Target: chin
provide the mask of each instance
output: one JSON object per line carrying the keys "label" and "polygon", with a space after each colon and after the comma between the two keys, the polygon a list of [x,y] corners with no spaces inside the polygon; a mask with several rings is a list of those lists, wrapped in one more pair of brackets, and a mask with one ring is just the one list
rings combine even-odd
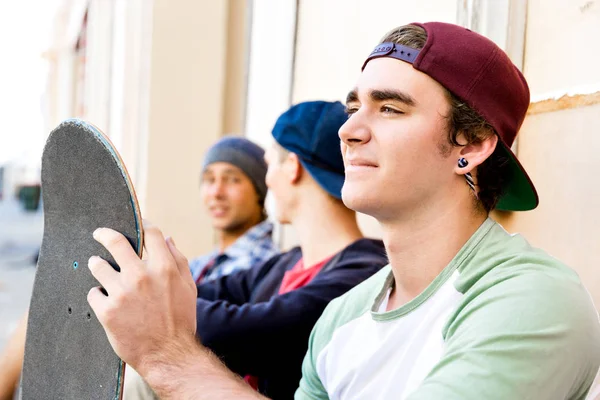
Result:
{"label": "chin", "polygon": [[356,186],[358,185],[344,184],[342,191],[342,200],[346,207],[354,211],[370,215],[369,211],[371,210],[377,201],[376,196],[372,196],[374,192],[364,189]]}
{"label": "chin", "polygon": [[212,228],[213,226],[213,229],[221,231],[226,230],[228,229],[229,224],[218,222],[220,223],[213,223]]}
{"label": "chin", "polygon": [[229,219],[217,218],[219,219],[213,219],[212,224],[213,228],[219,230],[224,230],[228,228],[232,223],[233,222]]}
{"label": "chin", "polygon": [[290,224],[290,220],[285,215],[279,214],[276,217],[278,223],[283,225]]}

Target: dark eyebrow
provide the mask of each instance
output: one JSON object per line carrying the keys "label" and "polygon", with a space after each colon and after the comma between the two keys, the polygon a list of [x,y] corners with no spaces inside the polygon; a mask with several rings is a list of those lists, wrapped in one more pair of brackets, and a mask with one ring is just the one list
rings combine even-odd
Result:
{"label": "dark eyebrow", "polygon": [[233,168],[227,168],[222,171],[224,175],[238,175],[242,173],[239,169]]}
{"label": "dark eyebrow", "polygon": [[[221,173],[223,175],[239,175],[243,173],[238,169],[234,167],[227,167],[223,169],[222,168]],[[213,175],[216,173],[209,166],[204,170],[203,175]]]}
{"label": "dark eyebrow", "polygon": [[348,103],[358,101],[357,89],[352,89],[347,95],[346,99],[346,103]]}
{"label": "dark eyebrow", "polygon": [[390,101],[388,100],[397,101],[403,103],[409,106],[415,106],[416,102],[413,97],[403,92],[392,90],[379,90],[375,89],[370,92],[371,99],[375,102]]}

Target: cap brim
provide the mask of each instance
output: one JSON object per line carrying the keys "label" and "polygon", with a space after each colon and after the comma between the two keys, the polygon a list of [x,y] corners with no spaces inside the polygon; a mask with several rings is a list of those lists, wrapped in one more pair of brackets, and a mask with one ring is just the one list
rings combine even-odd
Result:
{"label": "cap brim", "polygon": [[500,151],[509,159],[507,183],[503,193],[498,202],[496,209],[502,211],[525,211],[534,209],[539,205],[539,200],[537,192],[531,180],[523,167],[509,147],[500,139],[498,143],[500,147]]}
{"label": "cap brim", "polygon": [[309,163],[304,160],[300,160],[303,166],[324,190],[332,196],[338,199],[342,199],[341,193],[345,178],[345,176],[338,173],[320,168]]}

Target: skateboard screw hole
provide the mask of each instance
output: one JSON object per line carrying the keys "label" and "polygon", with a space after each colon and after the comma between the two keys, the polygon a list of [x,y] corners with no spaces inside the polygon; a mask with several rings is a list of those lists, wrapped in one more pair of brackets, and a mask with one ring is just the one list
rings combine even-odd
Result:
{"label": "skateboard screw hole", "polygon": [[76,261],[74,262],[73,263],[73,268],[76,269],[78,268],[78,262]]}
{"label": "skateboard screw hole", "polygon": [[68,314],[72,314],[72,308],[70,307],[68,307]]}
{"label": "skateboard screw hole", "polygon": [[91,319],[91,315],[88,311],[87,315],[87,319],[90,320]]}

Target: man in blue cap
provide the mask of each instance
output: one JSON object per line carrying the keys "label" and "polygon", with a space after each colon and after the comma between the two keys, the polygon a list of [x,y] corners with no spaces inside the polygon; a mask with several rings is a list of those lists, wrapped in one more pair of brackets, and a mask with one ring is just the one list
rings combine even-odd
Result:
{"label": "man in blue cap", "polygon": [[[276,219],[283,224],[291,224],[297,233],[300,245],[248,270],[237,272],[197,286],[197,331],[202,343],[220,358],[233,372],[244,377],[249,384],[262,393],[276,399],[287,399],[292,397],[301,377],[301,363],[307,348],[311,329],[329,302],[374,274],[388,262],[382,241],[364,238],[357,224],[355,212],[345,207],[341,200],[341,191],[344,181],[344,166],[339,146],[338,130],[347,119],[344,106],[338,102],[313,101],[294,105],[277,120],[272,132],[275,142],[265,155],[268,166],[266,182],[274,197],[277,211]],[[140,379],[135,385],[129,380],[125,386],[125,399],[148,398],[140,393],[150,393]],[[104,265],[93,264],[89,266],[94,271]]]}

